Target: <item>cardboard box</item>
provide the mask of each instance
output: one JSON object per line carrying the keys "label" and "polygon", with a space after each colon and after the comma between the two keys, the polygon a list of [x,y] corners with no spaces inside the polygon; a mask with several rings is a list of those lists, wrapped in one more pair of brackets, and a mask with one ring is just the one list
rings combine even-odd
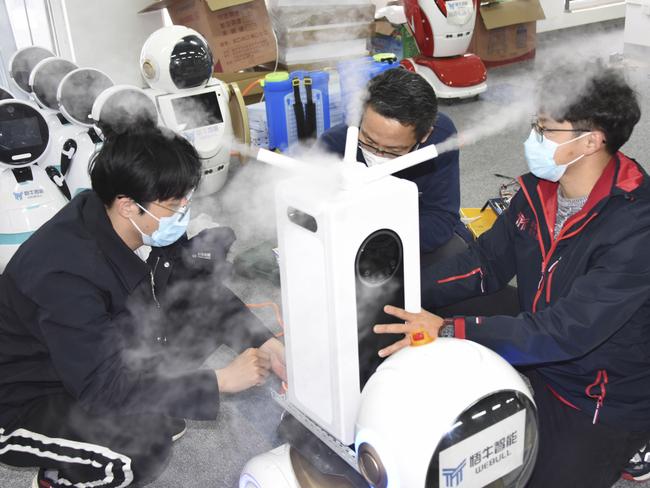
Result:
{"label": "cardboard box", "polygon": [[411,33],[405,25],[395,26],[386,20],[377,20],[374,26],[374,34],[371,40],[372,54],[385,53],[390,53],[395,54],[400,61],[405,58],[413,57],[419,54],[419,50]]}
{"label": "cardboard box", "polygon": [[493,67],[533,58],[535,54],[536,40],[536,21],[546,18],[538,0],[510,0],[508,1],[494,1],[481,6],[468,52],[478,55],[487,67]]}
{"label": "cardboard box", "polygon": [[167,8],[174,24],[187,26],[196,30],[206,38],[212,50],[215,62],[215,72],[234,72],[268,62],[274,61],[276,57],[275,39],[264,0],[161,0],[142,10],[141,13]]}

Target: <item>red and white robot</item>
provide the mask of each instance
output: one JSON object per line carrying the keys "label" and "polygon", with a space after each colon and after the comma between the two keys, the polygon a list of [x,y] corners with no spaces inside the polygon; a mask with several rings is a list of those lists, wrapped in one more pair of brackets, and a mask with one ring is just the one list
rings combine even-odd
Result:
{"label": "red and white robot", "polygon": [[405,68],[420,74],[431,84],[439,98],[467,98],[475,96],[486,90],[487,72],[482,60],[474,54],[466,53],[472,37],[478,8],[478,0],[404,0],[404,7],[408,25],[412,32],[421,54],[412,58],[403,59],[402,64]]}

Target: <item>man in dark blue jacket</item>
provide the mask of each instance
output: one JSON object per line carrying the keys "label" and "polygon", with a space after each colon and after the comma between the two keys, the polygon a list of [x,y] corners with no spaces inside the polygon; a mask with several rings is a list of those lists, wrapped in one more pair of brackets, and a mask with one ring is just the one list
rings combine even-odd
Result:
{"label": "man in dark blue jacket", "polygon": [[[233,239],[228,230],[218,230],[188,241],[184,235],[189,217],[190,195],[201,177],[201,163],[193,147],[184,138],[154,130],[136,134],[121,134],[107,140],[94,162],[91,174],[93,191],[82,192],[20,247],[0,278],[0,462],[15,466],[35,466],[41,468],[33,484],[39,488],[71,486],[121,487],[150,481],[161,472],[170,454],[172,439],[184,431],[184,419],[215,419],[221,394],[238,392],[264,382],[273,361],[281,361],[282,346],[220,281],[219,268]],[[222,370],[201,367],[202,361],[224,341],[235,349],[264,343],[260,349],[248,349]],[[145,244],[153,247],[146,263],[134,251]]]}
{"label": "man in dark blue jacket", "polygon": [[[501,289],[516,275],[521,311],[519,316],[457,317],[448,321],[426,311],[414,315],[389,306],[386,311],[405,321],[407,333],[424,327],[432,336],[449,336],[476,341],[499,353],[512,364],[524,368],[533,386],[539,417],[539,450],[536,467],[528,486],[537,488],[612,487],[632,452],[647,439],[650,432],[650,181],[642,167],[619,151],[641,116],[636,96],[619,73],[602,67],[597,71],[563,66],[542,79],[538,114],[524,149],[531,173],[520,178],[521,188],[497,223],[462,254],[422,272],[423,306],[431,308]],[[405,331],[404,324],[375,326],[378,333]],[[409,336],[380,352],[384,356],[410,344]]]}
{"label": "man in dark blue jacket", "polygon": [[[442,142],[456,134],[456,129],[449,117],[437,111],[437,98],[432,88],[420,75],[401,69],[390,69],[372,79],[368,87],[368,97],[365,103],[360,127],[357,160],[369,166],[377,165],[421,147]],[[420,228],[421,252],[431,253],[449,245],[449,251],[465,247],[458,236],[467,241],[471,240],[471,236],[460,220],[459,211],[460,206],[459,151],[453,150],[394,175],[415,182],[419,190]],[[344,156],[347,127],[344,123],[332,128],[321,136],[319,143],[325,150]]]}

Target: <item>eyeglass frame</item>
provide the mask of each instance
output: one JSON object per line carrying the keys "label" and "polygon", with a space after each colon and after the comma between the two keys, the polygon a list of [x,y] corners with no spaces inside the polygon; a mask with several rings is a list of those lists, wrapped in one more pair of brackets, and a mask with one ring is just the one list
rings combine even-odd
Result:
{"label": "eyeglass frame", "polygon": [[158,207],[169,211],[179,215],[178,220],[182,220],[190,209],[191,205],[192,197],[195,190],[196,189],[192,189],[184,198],[187,202],[187,204],[181,206],[176,210],[160,204],[155,202],[150,202],[154,205]]}
{"label": "eyeglass frame", "polygon": [[572,128],[574,129],[549,129],[541,126],[538,119],[533,119],[531,122],[531,129],[535,132],[538,143],[542,143],[544,139],[544,132],[580,132],[584,133],[591,132],[593,131],[590,129]]}
{"label": "eyeglass frame", "polygon": [[388,151],[382,150],[372,145],[362,141],[358,138],[358,147],[367,149],[377,156],[384,157],[389,157],[390,159],[394,159],[405,155],[411,152],[421,144],[417,142],[412,146],[408,150],[408,151],[402,154],[393,153]]}

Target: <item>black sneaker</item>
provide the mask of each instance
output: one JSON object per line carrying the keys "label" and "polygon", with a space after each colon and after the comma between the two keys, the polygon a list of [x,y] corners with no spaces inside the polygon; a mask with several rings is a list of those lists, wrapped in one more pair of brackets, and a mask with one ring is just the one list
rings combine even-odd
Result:
{"label": "black sneaker", "polygon": [[172,435],[172,441],[174,442],[181,438],[185,433],[187,429],[186,421],[184,419],[174,418],[170,418],[170,428]]}
{"label": "black sneaker", "polygon": [[622,475],[623,479],[634,481],[644,481],[650,479],[650,443],[646,443],[630,460],[628,464],[624,469]]}

